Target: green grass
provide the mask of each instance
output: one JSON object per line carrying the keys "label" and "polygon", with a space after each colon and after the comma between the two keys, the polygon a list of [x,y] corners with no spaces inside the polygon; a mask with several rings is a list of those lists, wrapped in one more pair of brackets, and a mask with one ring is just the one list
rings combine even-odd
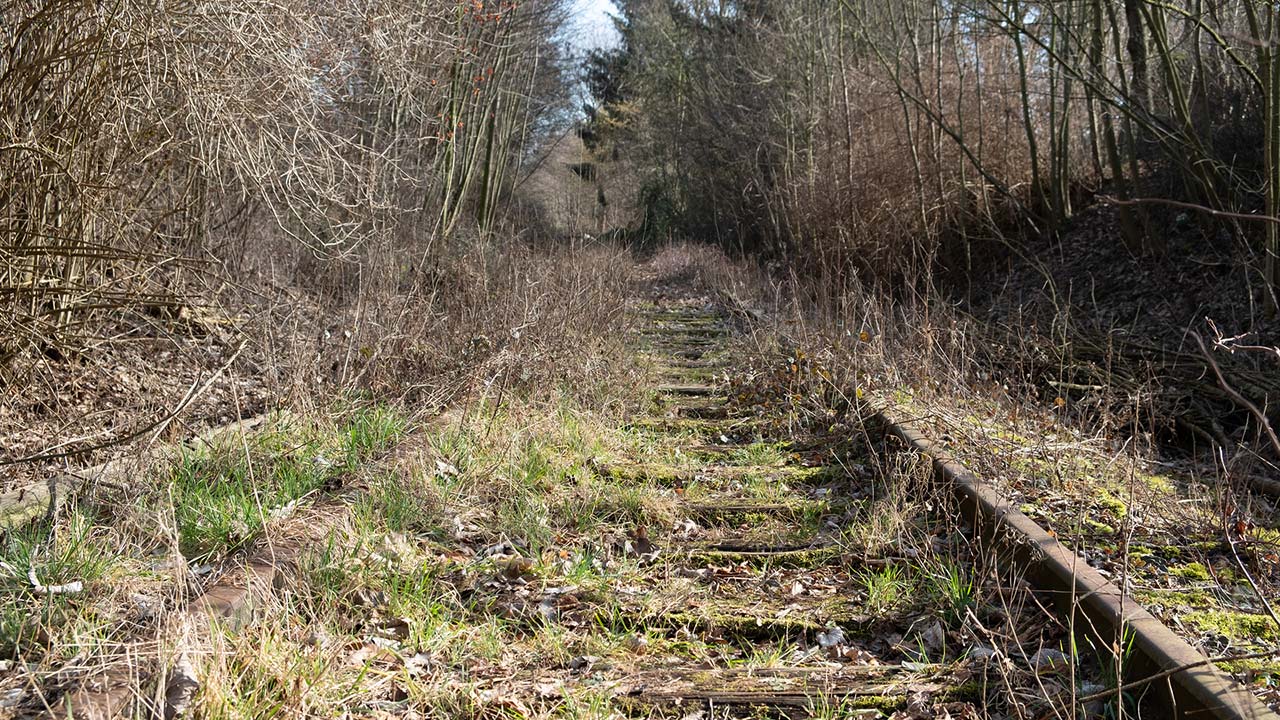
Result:
{"label": "green grass", "polygon": [[585,479],[567,480],[562,489],[550,498],[549,513],[557,526],[583,533],[591,532],[606,526],[665,525],[675,521],[670,511],[659,502],[662,493],[647,483],[637,483],[624,485],[588,474]]}
{"label": "green grass", "polygon": [[388,530],[439,539],[443,538],[446,519],[443,510],[451,489],[451,477],[416,471],[411,473],[395,472],[382,473],[371,479],[369,490],[360,497],[355,505],[356,514],[368,522],[379,522]]}
{"label": "green grass", "polygon": [[171,470],[169,487],[178,530],[180,549],[188,559],[204,559],[232,552],[255,540],[273,514],[284,512],[290,504],[310,496],[345,474],[356,471],[367,458],[390,447],[406,429],[405,419],[387,408],[375,407],[357,410],[337,431],[316,427],[276,427],[231,443],[184,453]]}
{"label": "green grass", "polygon": [[960,565],[946,561],[937,573],[933,574],[931,578],[942,609],[944,619],[951,627],[957,627],[962,624],[968,611],[976,606],[976,589],[974,581]]}
{"label": "green grass", "polygon": [[557,706],[552,717],[562,720],[611,720],[620,716],[611,695],[604,691],[593,691],[587,692],[565,693],[563,702]]}
{"label": "green grass", "polygon": [[732,464],[744,466],[760,466],[767,467],[780,466],[786,464],[789,458],[786,444],[775,442],[755,442],[743,447],[732,449],[727,455]]}
{"label": "green grass", "polygon": [[684,449],[691,445],[698,445],[701,441],[700,433],[694,430],[667,431],[643,426],[631,426],[611,432],[616,448],[615,453],[636,462],[684,468],[696,466],[700,458]]}
{"label": "green grass", "polygon": [[181,550],[188,559],[200,559],[236,550],[256,538],[272,512],[279,512],[289,504],[323,487],[333,468],[316,460],[311,452],[318,448],[310,443],[304,443],[296,450],[267,446],[239,456],[232,451],[188,453],[181,458],[172,473],[171,490]]}
{"label": "green grass", "polygon": [[910,592],[910,585],[902,570],[897,565],[890,565],[878,571],[866,570],[860,574],[859,581],[866,596],[864,603],[866,610],[873,615],[884,616],[900,608],[906,601]]}
{"label": "green grass", "polygon": [[335,538],[300,561],[300,573],[307,616],[312,623],[340,628],[356,628],[380,618],[407,619],[408,631],[402,642],[408,649],[441,649],[447,645],[449,627],[456,622],[460,606],[448,593],[448,586],[440,580],[438,567],[425,556],[412,554],[412,546],[407,546],[404,554],[389,551],[380,529],[358,522],[351,534]]}
{"label": "green grass", "polygon": [[343,697],[344,684],[335,675],[350,677],[359,668],[348,668],[334,662],[334,658],[300,641],[305,635],[305,629],[292,623],[261,624],[244,634],[225,631],[221,639],[224,649],[218,654],[214,669],[202,677],[202,687],[199,699],[199,717],[278,718],[322,715]]}
{"label": "green grass", "polygon": [[[35,659],[62,645],[80,649],[106,641],[113,618],[95,613],[94,600],[99,593],[99,581],[108,576],[116,565],[122,562],[120,538],[107,526],[95,523],[94,519],[85,509],[73,508],[67,517],[59,522],[56,531],[46,522],[5,533],[0,539],[0,626],[0,657]],[[85,587],[80,593],[42,594],[36,592],[28,575],[29,570],[44,587],[80,582]]]}
{"label": "green grass", "polygon": [[[173,539],[189,564],[227,555],[255,540],[275,515],[356,473],[373,457],[396,443],[408,427],[402,415],[382,406],[348,411],[340,423],[276,423],[246,436],[223,434],[200,450],[188,450],[166,465],[146,470],[128,490],[108,490],[109,500],[94,492],[60,511],[57,518],[0,534],[0,659],[21,661],[45,671],[71,662],[88,667],[102,659],[117,657],[121,647],[153,631],[147,623],[178,600],[180,571],[167,563]],[[327,706],[322,694],[296,692],[323,674],[331,659],[300,651],[296,635],[306,631],[288,624],[223,637],[223,641],[244,647],[230,653],[207,684],[209,716],[268,717],[297,713],[297,702]],[[73,592],[40,593],[30,575],[44,587],[80,584]],[[149,662],[150,650],[130,662]],[[293,618],[292,608],[281,614]]]}
{"label": "green grass", "polygon": [[679,450],[643,432],[602,427],[598,419],[565,404],[536,407],[480,409],[424,436],[432,456],[417,477],[379,478],[361,504],[364,513],[380,514],[389,530],[430,534],[443,520],[442,509],[461,514],[483,507],[484,529],[496,540],[503,538],[518,541],[532,556],[554,548],[563,536],[597,531],[603,527],[643,525],[673,521],[662,494],[646,482],[631,482],[604,476],[591,467],[599,456]]}
{"label": "green grass", "polygon": [[388,449],[407,431],[408,421],[404,416],[385,406],[376,405],[359,409],[352,414],[342,432],[342,447],[346,451],[348,463],[354,465],[374,454]]}

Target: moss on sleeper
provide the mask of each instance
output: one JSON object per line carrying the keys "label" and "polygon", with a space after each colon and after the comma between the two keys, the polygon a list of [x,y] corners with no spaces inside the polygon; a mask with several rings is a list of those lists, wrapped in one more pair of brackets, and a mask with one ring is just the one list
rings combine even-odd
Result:
{"label": "moss on sleeper", "polygon": [[1251,659],[1229,660],[1216,663],[1218,667],[1227,672],[1252,678],[1256,681],[1262,681],[1267,678],[1280,677],[1280,660],[1264,658],[1249,658]]}
{"label": "moss on sleeper", "polygon": [[1148,561],[1157,554],[1157,550],[1151,546],[1134,544],[1129,546],[1128,553],[1130,558],[1143,561]]}
{"label": "moss on sleeper", "polygon": [[1177,491],[1173,483],[1169,478],[1164,476],[1139,472],[1135,474],[1136,479],[1152,491],[1161,494],[1172,494]]}
{"label": "moss on sleeper", "polygon": [[1134,598],[1144,605],[1161,605],[1167,607],[1175,608],[1184,606],[1195,609],[1205,609],[1218,607],[1215,599],[1206,593],[1202,592],[1178,590],[1144,590],[1135,592]]}
{"label": "moss on sleeper", "polygon": [[1176,567],[1170,568],[1169,573],[1186,580],[1200,582],[1207,582],[1212,579],[1210,574],[1205,566],[1199,562],[1192,562]]}
{"label": "moss on sleeper", "polygon": [[1122,520],[1126,517],[1128,509],[1126,503],[1111,492],[1110,490],[1104,488],[1099,490],[1097,500],[1098,504],[1109,513],[1117,520]]}
{"label": "moss on sleeper", "polygon": [[1108,535],[1114,535],[1116,531],[1114,527],[1108,524],[1087,517],[1082,520],[1082,530],[1097,534]]}
{"label": "moss on sleeper", "polygon": [[1280,628],[1269,616],[1230,610],[1216,609],[1190,612],[1183,615],[1184,621],[1195,626],[1203,631],[1219,633],[1237,642],[1253,644],[1273,644],[1280,640]]}

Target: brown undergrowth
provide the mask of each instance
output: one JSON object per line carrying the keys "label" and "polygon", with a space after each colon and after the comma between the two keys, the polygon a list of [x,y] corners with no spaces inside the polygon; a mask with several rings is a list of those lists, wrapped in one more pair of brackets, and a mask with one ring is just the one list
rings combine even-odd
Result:
{"label": "brown undergrowth", "polygon": [[477,383],[536,384],[542,376],[592,371],[574,362],[573,353],[624,321],[621,312],[628,265],[624,251],[600,248],[577,251],[512,247],[480,247],[436,261],[428,268],[409,266],[394,279],[346,288],[338,295],[266,275],[235,283],[219,282],[169,316],[123,313],[103,327],[101,341],[73,355],[12,357],[0,370],[0,459],[11,482],[66,466],[87,465],[121,454],[120,444],[175,439],[275,408],[307,409],[325,406],[323,398],[333,392],[389,398],[402,396],[420,406],[439,407],[476,389]]}

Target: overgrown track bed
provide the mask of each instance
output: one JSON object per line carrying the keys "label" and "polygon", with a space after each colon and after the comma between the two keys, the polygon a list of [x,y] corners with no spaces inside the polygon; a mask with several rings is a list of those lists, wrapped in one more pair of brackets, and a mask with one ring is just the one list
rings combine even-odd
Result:
{"label": "overgrown track bed", "polygon": [[122,715],[161,716],[187,708],[196,685],[188,685],[191,659],[183,657],[194,637],[207,633],[210,625],[224,625],[233,632],[256,621],[263,599],[291,578],[298,560],[342,518],[347,508],[339,496],[360,469],[397,440],[403,419],[379,407],[352,411],[342,425],[302,422],[282,412],[232,424],[154,453],[155,466],[121,461],[94,468],[61,494],[45,499],[47,514],[6,515],[0,533],[0,654],[0,717],[110,718]]}
{"label": "overgrown track bed", "polygon": [[884,411],[877,416],[897,438],[916,451],[932,458],[936,475],[950,489],[967,519],[985,538],[1009,551],[1035,585],[1063,613],[1079,640],[1100,648],[1115,648],[1111,655],[1124,665],[1120,674],[1124,686],[1113,691],[1118,695],[1129,687],[1148,697],[1146,702],[1158,711],[1175,717],[1271,718],[1276,716],[1267,706],[1215,667],[1211,660],[1200,653],[1053,536],[1031,520],[908,423],[896,422]]}
{"label": "overgrown track bed", "polygon": [[[970,532],[944,494],[933,492],[928,464],[877,439],[843,437],[801,427],[771,433],[776,423],[735,405],[709,371],[733,369],[725,341],[728,325],[725,315],[696,303],[649,306],[643,344],[663,382],[651,417],[635,422],[672,450],[666,463],[608,465],[601,470],[623,481],[649,484],[677,495],[682,520],[670,533],[646,533],[643,549],[651,551],[655,571],[634,597],[619,600],[618,612],[650,629],[725,648],[695,664],[677,655],[653,659],[659,668],[623,680],[624,697],[633,712],[686,712],[690,703],[732,716],[876,716],[881,712],[899,717],[1009,717],[1041,715],[1072,706],[1073,698],[1104,691],[1114,666],[1096,663],[1097,653],[1072,649],[1066,625],[1047,612],[1003,558],[969,542]],[[1103,705],[1093,700],[1087,710],[1103,713]]]}
{"label": "overgrown track bed", "polygon": [[[1233,718],[1276,717],[1269,709],[1219,670],[1206,658],[1039,527],[912,428],[895,421],[891,413],[879,413],[874,419],[878,434],[900,442],[907,452],[933,461],[937,487],[916,485],[912,490],[923,491],[932,502],[947,504],[946,512],[927,512],[911,520],[932,532],[942,516],[952,523],[949,529],[972,543],[966,552],[978,555],[978,562],[995,557],[1027,576],[1044,606],[1057,608],[1062,626],[1073,628],[1074,641],[1060,646],[1063,661],[1077,677],[1068,703],[1083,701],[1084,709],[1119,716],[1143,710],[1180,716]],[[668,394],[705,397],[712,394],[708,388],[692,388],[673,383]],[[957,625],[970,634],[982,625],[980,617],[966,612]],[[1081,667],[1081,647],[1093,648],[1097,666]],[[1102,690],[1079,674],[1095,671],[1094,680],[1109,678]],[[758,696],[733,690],[727,694],[733,703]],[[857,562],[846,553],[834,556],[828,562]],[[696,405],[696,415],[706,416],[711,405],[705,402]],[[908,542],[906,557],[920,558],[919,549]],[[1009,655],[1028,657],[1024,642]],[[692,329],[675,327],[670,332],[687,336]],[[958,650],[974,657],[975,646]],[[696,319],[697,327],[706,326],[706,319]],[[879,478],[892,485],[891,474]],[[989,648],[981,647],[976,653],[983,656]],[[730,437],[719,435],[721,442],[730,442]],[[1106,698],[1100,709],[1096,700]]]}
{"label": "overgrown track bed", "polygon": [[[175,495],[175,530],[151,546],[109,545],[107,509],[90,499],[68,510],[76,530],[32,534],[27,556],[11,543],[6,562],[15,567],[34,559],[45,583],[85,580],[84,593],[49,598],[15,575],[4,619],[15,675],[0,686],[1,717],[65,716],[68,704],[109,704],[111,712],[74,717],[163,716],[180,706],[189,717],[516,718],[722,717],[821,718],[1011,718],[1127,716],[1153,699],[1144,687],[1115,692],[1132,660],[1072,639],[1071,622],[1023,576],[1016,547],[989,543],[963,501],[937,479],[929,457],[843,417],[798,423],[788,413],[752,410],[731,322],[703,299],[639,305],[634,361],[612,370],[633,379],[633,386],[561,387],[541,396],[481,397],[473,407],[409,427],[394,410],[363,412],[329,429],[278,426],[158,470]],[[208,562],[228,566],[226,592],[249,602],[182,612]],[[140,623],[136,593],[161,576],[158,611]],[[236,568],[258,561],[289,568],[257,583]],[[180,568],[161,574],[150,554],[166,546]],[[113,552],[122,558],[100,568],[86,558]],[[34,626],[19,616],[31,608],[42,612]],[[54,550],[72,554],[55,568]]]}

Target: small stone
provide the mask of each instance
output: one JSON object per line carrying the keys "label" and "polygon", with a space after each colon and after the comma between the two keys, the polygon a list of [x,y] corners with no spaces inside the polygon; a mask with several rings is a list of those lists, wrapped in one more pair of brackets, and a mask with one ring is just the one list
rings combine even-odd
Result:
{"label": "small stone", "polygon": [[994,659],[998,653],[993,649],[981,645],[973,647],[969,652],[968,656],[976,661],[985,663]]}
{"label": "small stone", "polygon": [[1063,652],[1053,649],[1046,648],[1039,651],[1030,658],[1030,663],[1037,673],[1054,672],[1059,672],[1068,669],[1070,665],[1070,660]]}
{"label": "small stone", "polygon": [[538,606],[538,610],[540,615],[545,622],[549,624],[557,622],[560,617],[560,613],[557,602],[557,595],[553,594],[549,594],[542,599]]}
{"label": "small stone", "polygon": [[574,670],[583,670],[588,669],[600,660],[600,657],[591,655],[585,655],[576,657],[570,660],[568,664],[569,669]]}
{"label": "small stone", "polygon": [[833,627],[817,634],[817,641],[820,647],[824,649],[829,649],[845,644],[845,637],[841,628],[837,627]]}
{"label": "small stone", "polygon": [[18,706],[24,700],[26,693],[23,688],[18,687],[9,689],[0,694],[0,708],[10,708]]}
{"label": "small stone", "polygon": [[428,653],[419,652],[411,656],[405,658],[404,665],[406,670],[410,676],[419,676],[425,674],[434,664],[432,657]]}
{"label": "small stone", "polygon": [[627,635],[624,639],[623,643],[626,648],[635,654],[641,655],[646,653],[648,648],[648,642],[647,638],[633,634]]}

